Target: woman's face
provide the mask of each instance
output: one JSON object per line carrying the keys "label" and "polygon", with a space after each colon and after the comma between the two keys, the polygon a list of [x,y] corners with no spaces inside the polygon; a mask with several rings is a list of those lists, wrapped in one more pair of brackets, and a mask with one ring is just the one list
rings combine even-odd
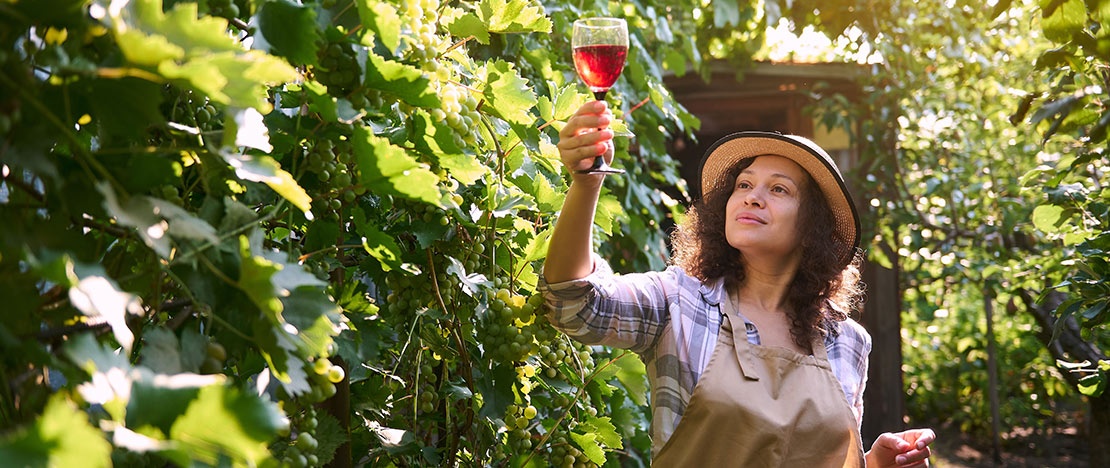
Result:
{"label": "woman's face", "polygon": [[751,165],[740,172],[735,181],[732,193],[726,205],[725,235],[730,245],[748,255],[775,255],[787,257],[795,255],[800,251],[800,236],[798,226],[802,187],[808,176],[800,166],[785,157],[770,155],[756,157]]}

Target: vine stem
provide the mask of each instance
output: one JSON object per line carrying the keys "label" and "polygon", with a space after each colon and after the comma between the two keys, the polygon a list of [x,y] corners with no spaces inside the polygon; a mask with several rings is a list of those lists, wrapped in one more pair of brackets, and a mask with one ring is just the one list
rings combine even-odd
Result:
{"label": "vine stem", "polygon": [[83,143],[76,138],[69,127],[56,115],[24,86],[20,86],[4,73],[0,73],[0,83],[16,90],[23,99],[41,113],[43,117],[57,128],[70,144],[70,148],[79,163],[91,179],[96,179],[94,172],[106,180],[120,192],[124,192],[123,187],[100,162],[93,158],[84,150]]}
{"label": "vine stem", "polygon": [[[460,366],[463,376],[467,383],[468,388],[473,392],[474,388],[473,379],[471,372],[471,362],[468,351],[458,331],[460,326],[458,317],[452,309],[451,334],[455,341],[462,361]],[[442,296],[438,281],[432,249],[427,249],[426,252],[428,257],[429,267],[431,274],[433,290],[438,304],[446,314],[448,310]],[[452,439],[452,449],[448,451],[449,457],[453,459],[457,450],[459,438],[457,436]],[[468,420],[464,427],[472,427],[473,412],[468,412]],[[445,409],[449,416],[450,405],[445,405]],[[446,466],[454,465],[450,459]]]}
{"label": "vine stem", "polygon": [[581,399],[588,385],[605,369],[614,363],[632,353],[627,350],[623,350],[621,354],[596,369],[584,380],[582,385],[569,405],[549,431],[544,435],[521,465],[526,467],[531,459],[547,441],[550,437],[560,425],[570,412],[570,407]]}

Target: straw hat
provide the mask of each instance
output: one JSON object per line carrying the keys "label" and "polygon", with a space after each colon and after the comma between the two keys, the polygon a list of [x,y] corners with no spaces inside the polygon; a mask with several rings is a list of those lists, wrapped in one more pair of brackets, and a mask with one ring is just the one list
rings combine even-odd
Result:
{"label": "straw hat", "polygon": [[763,155],[778,155],[792,160],[804,169],[819,187],[833,213],[835,221],[835,233],[842,246],[840,256],[845,262],[849,261],[860,240],[860,223],[857,211],[840,172],[835,163],[828,153],[811,141],[803,137],[772,132],[744,131],[725,136],[712,145],[701,162],[701,192],[703,197],[721,182],[735,164],[743,160]]}

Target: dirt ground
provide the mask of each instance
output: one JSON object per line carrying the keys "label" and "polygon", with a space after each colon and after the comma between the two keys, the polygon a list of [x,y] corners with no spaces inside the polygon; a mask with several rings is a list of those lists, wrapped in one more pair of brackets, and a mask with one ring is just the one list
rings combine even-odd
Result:
{"label": "dirt ground", "polygon": [[1035,431],[1018,428],[1002,436],[1000,443],[1000,462],[995,461],[991,442],[974,440],[959,432],[958,428],[934,428],[939,438],[934,445],[931,466],[938,468],[1032,467],[1036,468],[1049,467],[1090,467],[1086,441],[1074,428],[1042,431]]}

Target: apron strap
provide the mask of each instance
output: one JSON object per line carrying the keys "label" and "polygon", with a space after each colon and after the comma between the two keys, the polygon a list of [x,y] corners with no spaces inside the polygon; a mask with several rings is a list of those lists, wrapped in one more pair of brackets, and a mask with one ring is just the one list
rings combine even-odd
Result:
{"label": "apron strap", "polygon": [[[747,331],[746,326],[733,305],[731,300],[721,302],[722,311],[721,332],[723,338],[731,338],[733,348],[743,376],[746,380],[758,381],[759,377],[757,373],[757,359],[752,353],[751,347],[747,337]],[[734,324],[732,320],[736,320],[739,324]]]}

